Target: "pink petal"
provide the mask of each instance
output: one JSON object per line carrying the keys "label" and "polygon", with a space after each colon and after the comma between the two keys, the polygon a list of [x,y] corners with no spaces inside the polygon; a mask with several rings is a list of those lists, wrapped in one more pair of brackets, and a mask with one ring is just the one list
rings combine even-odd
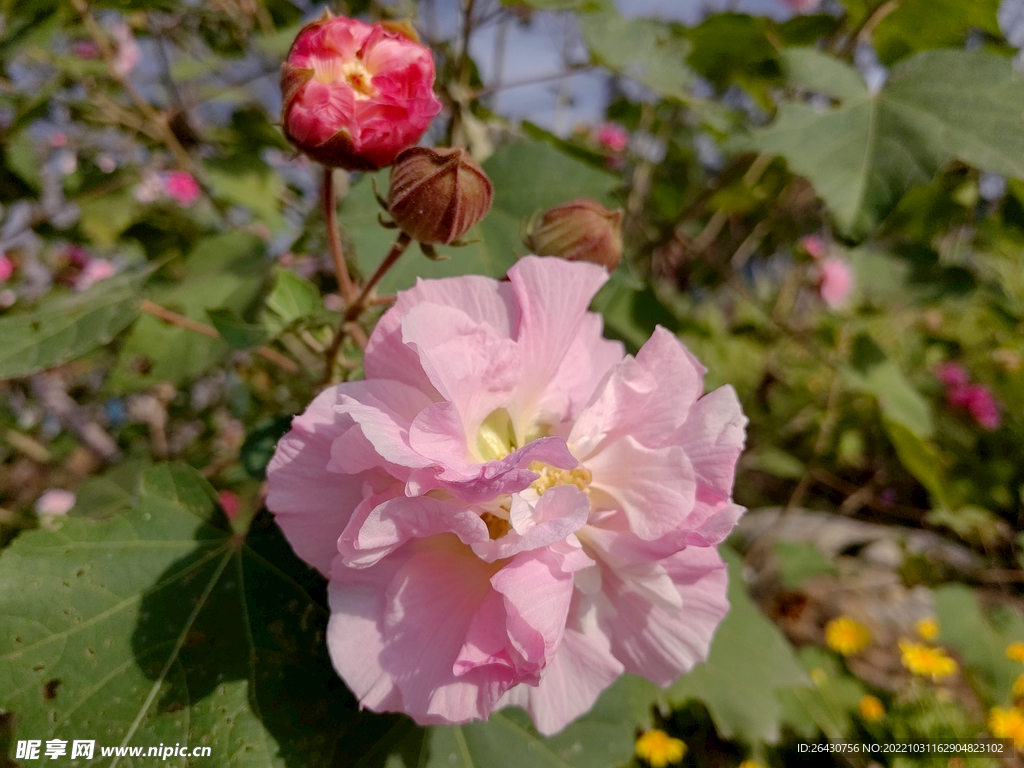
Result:
{"label": "pink petal", "polygon": [[682,603],[681,608],[664,600],[664,582],[653,573],[601,566],[602,587],[598,602],[601,627],[610,636],[612,652],[625,666],[626,671],[643,676],[665,687],[707,656],[715,629],[729,608],[726,596],[727,571],[717,552],[711,548],[690,547],[658,563],[677,591]]}
{"label": "pink petal", "polygon": [[522,437],[549,383],[562,363],[580,328],[588,306],[597,291],[608,280],[608,273],[603,267],[549,257],[528,256],[521,259],[509,270],[508,276],[520,308],[521,314],[517,337],[525,379],[509,409],[520,422],[515,425],[517,436]]}
{"label": "pink petal", "polygon": [[379,321],[368,343],[364,362],[367,379],[387,379],[403,382],[429,394],[434,392],[433,386],[422,369],[417,351],[404,344],[402,326],[405,315],[417,305],[450,307],[460,310],[475,322],[488,326],[504,336],[512,339],[513,329],[518,325],[518,311],[512,299],[511,286],[486,277],[476,276],[464,276],[454,280],[418,280],[414,287],[400,293],[394,305]]}
{"label": "pink petal", "polygon": [[443,533],[454,533],[466,544],[489,541],[487,527],[478,514],[450,503],[430,497],[399,497],[374,501],[364,515],[356,515],[340,538],[339,549],[346,564],[355,567],[365,567],[374,564],[411,539],[424,538]]}
{"label": "pink petal", "polygon": [[701,392],[704,368],[670,332],[659,326],[634,359],[627,357],[613,368],[602,389],[587,406],[574,425],[569,441],[583,460],[603,441],[628,434],[644,445],[656,448],[678,443],[677,430],[682,427]]}
{"label": "pink petal", "polygon": [[[590,505],[586,495],[573,486],[562,486],[549,489],[533,505],[518,495],[512,497],[510,516],[513,529],[497,540],[487,540],[473,546],[474,551],[483,559],[489,562],[514,556],[522,552],[550,546],[568,538],[586,524],[589,514]],[[584,566],[590,563],[588,559],[579,565]]]}
{"label": "pink petal", "polygon": [[593,705],[600,693],[621,675],[625,667],[611,654],[609,639],[580,608],[581,599],[578,592],[573,595],[568,622],[561,641],[554,655],[549,662],[537,687],[521,684],[512,689],[501,699],[498,706],[520,705],[529,713],[538,730],[545,735],[551,735],[558,732],[574,719],[587,712]]}
{"label": "pink petal", "polygon": [[[416,468],[431,466],[432,461],[413,450],[409,444],[409,428],[414,417],[431,402],[426,395],[412,387],[395,381],[367,381],[340,384],[337,412],[346,416],[361,428],[363,436],[386,462],[403,467]],[[334,456],[331,465],[331,469],[346,470],[350,468],[344,455]],[[365,463],[365,457],[358,459]]]}
{"label": "pink petal", "polygon": [[746,420],[735,392],[731,386],[724,386],[699,399],[692,409],[682,432],[682,443],[693,467],[698,484],[698,494],[701,499],[713,503],[729,499],[732,492],[736,464],[744,445]]}
{"label": "pink petal", "polygon": [[305,413],[293,420],[291,430],[278,444],[275,454],[267,468],[268,486],[267,504],[297,555],[326,575],[337,552],[337,540],[362,497],[364,477],[330,472],[327,467],[333,441],[352,426],[351,419],[336,412],[333,408],[342,396],[342,386],[325,389],[310,405]]}
{"label": "pink petal", "polygon": [[421,723],[455,723],[485,718],[509,685],[508,666],[502,662],[479,666],[455,674],[454,669],[474,619],[491,590],[490,579],[498,566],[482,562],[453,536],[438,536],[411,543],[412,555],[397,572],[387,588],[383,621],[385,645],[381,658],[383,667],[391,674],[402,694],[403,710]]}
{"label": "pink petal", "polygon": [[458,409],[466,437],[474,436],[481,423],[495,409],[506,404],[522,376],[518,349],[513,341],[488,325],[477,322],[458,309],[433,305],[422,305],[411,310],[403,321],[403,342],[417,350],[422,368],[437,391]]}
{"label": "pink petal", "polygon": [[606,446],[585,461],[593,476],[591,488],[607,494],[614,502],[612,509],[618,508],[624,512],[629,522],[630,529],[643,539],[654,539],[667,533],[684,521],[693,508],[696,496],[696,483],[693,469],[684,451],[677,447],[654,449],[643,446],[629,435]]}

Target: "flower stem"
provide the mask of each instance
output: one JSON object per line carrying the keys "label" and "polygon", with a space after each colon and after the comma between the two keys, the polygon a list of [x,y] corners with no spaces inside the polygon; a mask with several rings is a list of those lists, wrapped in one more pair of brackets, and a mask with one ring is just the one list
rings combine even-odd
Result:
{"label": "flower stem", "polygon": [[323,199],[327,231],[332,257],[342,296],[347,304],[351,304],[356,293],[356,289],[349,275],[343,252],[338,230],[336,210],[337,204],[333,179],[333,168],[324,167]]}
{"label": "flower stem", "polygon": [[405,251],[412,239],[407,233],[401,232],[393,243],[390,251],[364,286],[358,296],[347,307],[331,342],[325,354],[325,368],[324,383],[329,382],[332,376],[337,354],[346,336],[351,334],[349,326],[356,321],[367,306],[374,302],[370,297],[373,290],[383,277],[390,270]]}

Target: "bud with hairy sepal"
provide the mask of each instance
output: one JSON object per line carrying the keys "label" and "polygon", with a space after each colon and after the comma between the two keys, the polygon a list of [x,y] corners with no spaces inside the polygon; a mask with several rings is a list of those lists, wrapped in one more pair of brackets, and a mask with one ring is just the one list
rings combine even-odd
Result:
{"label": "bud with hairy sepal", "polygon": [[357,20],[325,14],[322,18],[302,27],[282,67],[281,84],[283,95],[282,125],[286,137],[302,152],[326,166],[355,170],[375,170],[392,163],[401,151],[417,142],[442,106],[433,93],[434,65],[430,50],[414,39],[416,33],[400,25],[369,25]]}
{"label": "bud with hairy sepal", "polygon": [[444,148],[413,147],[403,152],[398,158],[392,170],[388,200],[388,209],[396,224],[412,238],[425,245],[453,243],[484,217],[490,209],[493,197],[493,185],[481,168],[462,147]]}
{"label": "bud with hairy sepal", "polygon": [[585,261],[603,266],[610,272],[614,270],[622,258],[623,247],[621,231],[622,210],[608,210],[594,200],[585,198],[567,202],[534,216],[527,224],[523,235],[524,243],[532,253],[542,256],[556,256],[572,261]]}

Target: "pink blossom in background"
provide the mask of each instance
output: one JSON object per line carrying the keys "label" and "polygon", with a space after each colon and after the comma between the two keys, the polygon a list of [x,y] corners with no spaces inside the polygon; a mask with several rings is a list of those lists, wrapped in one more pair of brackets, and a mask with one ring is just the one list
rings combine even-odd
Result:
{"label": "pink blossom in background", "polygon": [[123,20],[117,23],[113,29],[113,35],[116,52],[112,67],[115,73],[121,78],[126,78],[137,66],[141,60],[141,51],[132,34],[131,27]]}
{"label": "pink blossom in background", "polygon": [[0,253],[0,282],[6,282],[13,275],[15,267],[10,258],[5,253]]}
{"label": "pink blossom in background", "polygon": [[442,106],[433,93],[435,70],[430,49],[409,37],[415,32],[392,25],[369,25],[354,19],[327,16],[301,29],[282,68],[283,113],[282,122],[286,137],[306,154],[325,165],[356,170],[373,170],[393,163],[400,152],[418,141]]}
{"label": "pink blossom in background", "polygon": [[94,60],[100,58],[100,51],[97,45],[91,41],[76,41],[72,46],[72,53],[78,58],[84,60]]}
{"label": "pink blossom in background", "polygon": [[783,0],[788,7],[797,14],[809,13],[817,9],[817,7],[821,4],[821,0]]}
{"label": "pink blossom in background", "polygon": [[1000,409],[989,389],[983,385],[970,383],[970,377],[966,369],[956,363],[946,362],[938,365],[934,370],[935,375],[946,387],[947,401],[954,407],[968,411],[979,425],[989,431],[993,431],[1001,425]]}
{"label": "pink blossom in background", "polygon": [[809,255],[816,260],[821,258],[827,253],[827,247],[823,239],[816,235],[810,235],[802,238],[799,242],[800,247]]}
{"label": "pink blossom in background", "polygon": [[629,138],[628,132],[621,126],[615,123],[605,123],[598,128],[595,135],[596,141],[610,151],[615,153],[619,153],[625,150],[628,144]]}
{"label": "pink blossom in background", "polygon": [[835,309],[844,305],[854,285],[854,276],[849,264],[843,259],[836,257],[829,257],[821,260],[819,266],[819,293],[823,301],[831,308]]}
{"label": "pink blossom in background", "polygon": [[38,515],[63,515],[70,511],[74,506],[76,502],[76,494],[66,490],[58,489],[49,489],[42,494],[37,500],[35,504],[35,509]]}
{"label": "pink blossom in background", "polygon": [[953,362],[943,362],[935,367],[934,372],[937,378],[951,390],[957,389],[965,387],[969,384],[970,378],[968,371],[962,366]]}
{"label": "pink blossom in background", "polygon": [[233,520],[237,515],[240,509],[241,503],[237,494],[229,490],[223,490],[218,495],[218,502],[228,519]]}
{"label": "pink blossom in background", "polygon": [[626,671],[666,685],[706,657],[714,631],[727,610],[725,567],[716,550],[744,510],[730,500],[736,463],[743,446],[746,421],[732,387],[724,387],[702,396],[704,368],[674,336],[660,326],[635,357],[625,355],[621,343],[603,339],[601,317],[586,308],[608,275],[600,265],[526,256],[513,267],[504,282],[478,276],[417,281],[380,320],[365,351],[366,380],[335,385],[319,395],[280,442],[269,466],[267,503],[297,554],[329,578],[328,646],[334,665],[364,707],[404,712],[420,723],[459,723],[482,718],[506,704],[525,707],[542,733],[552,734],[591,707],[599,693]]}
{"label": "pink blossom in background", "polygon": [[186,172],[178,170],[165,173],[162,179],[165,193],[181,205],[186,207],[191,205],[201,196],[201,188],[193,176]]}
{"label": "pink blossom in background", "polygon": [[88,262],[75,279],[73,288],[77,291],[85,291],[99,281],[106,279],[116,274],[116,269],[111,262],[105,259],[93,259]]}

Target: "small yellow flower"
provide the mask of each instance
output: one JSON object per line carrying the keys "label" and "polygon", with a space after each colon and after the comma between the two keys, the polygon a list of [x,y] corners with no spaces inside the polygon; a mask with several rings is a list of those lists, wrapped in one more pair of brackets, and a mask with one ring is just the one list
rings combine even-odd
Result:
{"label": "small yellow flower", "polygon": [[884,717],[885,713],[884,705],[878,698],[872,695],[863,695],[859,701],[858,708],[862,719],[868,722],[878,722]]}
{"label": "small yellow flower", "polygon": [[915,629],[918,635],[925,641],[932,641],[939,635],[939,626],[937,621],[933,616],[920,619],[916,624]]}
{"label": "small yellow flower", "polygon": [[1024,662],[1024,642],[1017,641],[1012,643],[1007,647],[1006,652],[1007,657],[1016,661]]}
{"label": "small yellow flower", "polygon": [[659,729],[651,729],[637,739],[635,747],[636,754],[653,768],[665,768],[669,765],[680,762],[688,749],[682,740],[670,736],[665,732]]}
{"label": "small yellow flower", "polygon": [[845,656],[853,655],[860,652],[871,643],[871,633],[865,626],[846,616],[841,616],[827,623],[825,630],[825,638],[827,646]]}
{"label": "small yellow flower", "polygon": [[902,663],[912,674],[929,677],[934,683],[958,673],[958,663],[949,656],[944,649],[906,640],[899,640]]}
{"label": "small yellow flower", "polygon": [[747,759],[742,762],[737,768],[764,768],[761,764],[756,761],[751,759]]}
{"label": "small yellow flower", "polygon": [[1015,707],[1010,708],[994,707],[990,710],[988,724],[989,728],[995,738],[1008,738],[1013,740],[1015,747],[1019,749],[1024,748],[1024,712]]}
{"label": "small yellow flower", "polygon": [[1024,698],[1024,672],[1021,675],[1017,677],[1013,685],[1012,690],[1015,697]]}

